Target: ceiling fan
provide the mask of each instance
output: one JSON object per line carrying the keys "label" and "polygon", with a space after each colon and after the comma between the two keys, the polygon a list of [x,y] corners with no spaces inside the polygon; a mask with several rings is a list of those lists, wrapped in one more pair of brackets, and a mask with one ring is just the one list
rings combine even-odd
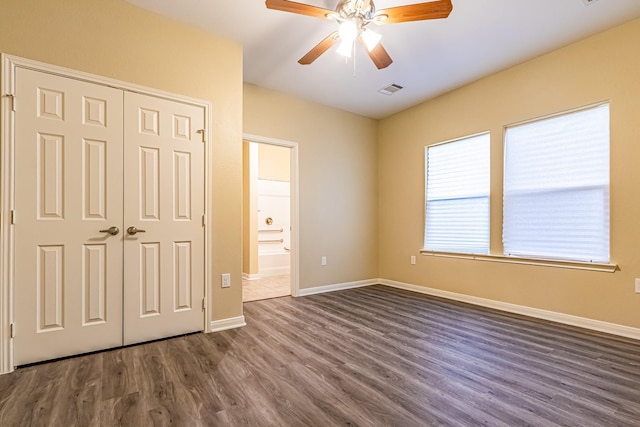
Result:
{"label": "ceiling fan", "polygon": [[376,11],[373,0],[339,0],[335,11],[311,5],[285,0],[266,0],[266,8],[337,21],[339,25],[339,30],[333,32],[319,43],[298,61],[300,64],[307,65],[313,62],[337,42],[342,40],[337,52],[350,58],[356,38],[364,46],[369,56],[379,70],[385,68],[393,62],[390,56],[380,43],[381,35],[366,27],[372,22],[379,25],[414,21],[447,18],[452,10],[451,0],[439,0],[402,6],[393,7]]}

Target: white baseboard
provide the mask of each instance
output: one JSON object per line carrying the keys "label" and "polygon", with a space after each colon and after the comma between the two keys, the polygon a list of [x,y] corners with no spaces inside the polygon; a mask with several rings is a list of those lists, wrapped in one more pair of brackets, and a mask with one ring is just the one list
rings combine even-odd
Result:
{"label": "white baseboard", "polygon": [[242,275],[242,279],[247,280],[256,280],[260,279],[260,275],[258,274],[248,274],[243,272]]}
{"label": "white baseboard", "polygon": [[365,280],[350,282],[328,285],[321,286],[310,288],[299,289],[298,296],[302,297],[317,294],[361,287],[373,285],[379,283],[379,279],[368,279],[370,280]]}
{"label": "white baseboard", "polygon": [[236,317],[218,320],[212,321],[211,320],[210,329],[211,332],[217,332],[246,326],[246,324],[244,316],[240,316]]}
{"label": "white baseboard", "polygon": [[384,279],[378,279],[376,283],[392,287],[462,302],[508,312],[560,323],[619,336],[640,340],[640,329],[596,320],[514,304],[477,297],[416,285]]}

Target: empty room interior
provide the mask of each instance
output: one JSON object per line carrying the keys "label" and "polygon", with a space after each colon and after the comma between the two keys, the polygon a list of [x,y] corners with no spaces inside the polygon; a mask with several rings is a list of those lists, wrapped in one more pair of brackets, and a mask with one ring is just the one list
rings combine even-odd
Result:
{"label": "empty room interior", "polygon": [[640,425],[640,141],[640,5],[637,0],[546,0],[531,2],[455,0],[308,0],[177,1],[165,0],[0,0],[1,105],[0,133],[0,426],[100,426],[104,425],[397,426],[636,426]]}

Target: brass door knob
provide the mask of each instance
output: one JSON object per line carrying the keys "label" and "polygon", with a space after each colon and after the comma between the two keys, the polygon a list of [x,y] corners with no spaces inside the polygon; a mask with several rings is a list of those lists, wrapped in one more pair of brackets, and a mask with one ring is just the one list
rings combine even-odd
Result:
{"label": "brass door knob", "polygon": [[134,235],[140,232],[146,232],[146,230],[138,229],[136,227],[132,226],[127,228],[127,233],[130,235]]}
{"label": "brass door knob", "polygon": [[112,226],[108,229],[102,230],[98,230],[102,233],[108,233],[114,236],[118,234],[119,232],[119,228],[115,226]]}

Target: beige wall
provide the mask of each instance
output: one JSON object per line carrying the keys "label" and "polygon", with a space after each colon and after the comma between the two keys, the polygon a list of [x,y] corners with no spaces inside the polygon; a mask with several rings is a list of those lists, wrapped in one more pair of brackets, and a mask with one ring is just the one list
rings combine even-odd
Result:
{"label": "beige wall", "polygon": [[290,179],[290,148],[264,144],[258,144],[258,156],[259,160],[258,171],[258,179],[281,181],[286,181],[287,183]]}
{"label": "beige wall", "polygon": [[[640,277],[640,62],[640,19],[484,79],[383,120],[379,123],[379,273],[383,278],[635,327],[640,327],[640,295],[634,293],[634,277]],[[484,131],[491,131],[491,253],[501,254],[503,129],[505,125],[601,101],[611,101],[611,261],[619,265],[621,271],[608,273],[419,256],[418,251],[422,248],[424,227],[424,145]],[[417,265],[410,265],[410,255],[418,255]]]}
{"label": "beige wall", "polygon": [[[349,282],[377,277],[377,157],[376,142],[377,124],[375,120],[309,102],[277,92],[251,85],[244,84],[244,133],[299,143],[300,289],[324,285]],[[327,266],[321,266],[321,256],[327,256]]]}
{"label": "beige wall", "polygon": [[[213,223],[210,228],[213,238],[212,254],[214,285],[210,296],[212,320],[242,315],[241,294],[241,221],[242,49],[238,44],[145,11],[120,0],[75,0],[53,1],[31,0],[0,0],[0,52],[6,53],[120,80],[206,100],[212,103],[211,145],[213,152],[211,191],[213,206]],[[224,271],[232,274],[232,288],[222,290],[218,279]]]}

